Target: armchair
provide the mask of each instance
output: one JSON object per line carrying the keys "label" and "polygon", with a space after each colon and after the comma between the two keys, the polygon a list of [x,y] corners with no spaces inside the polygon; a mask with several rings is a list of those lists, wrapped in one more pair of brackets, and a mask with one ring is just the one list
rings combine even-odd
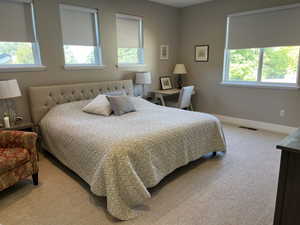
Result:
{"label": "armchair", "polygon": [[28,177],[28,176],[32,176],[33,182],[34,185],[38,185],[38,154],[36,148],[37,135],[33,132],[13,131],[0,131],[0,191],[5,189],[8,187],[13,185],[19,181]]}

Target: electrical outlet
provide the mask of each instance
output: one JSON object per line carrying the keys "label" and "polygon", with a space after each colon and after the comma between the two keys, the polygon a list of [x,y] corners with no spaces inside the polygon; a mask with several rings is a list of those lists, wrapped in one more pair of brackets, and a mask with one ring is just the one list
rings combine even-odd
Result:
{"label": "electrical outlet", "polygon": [[280,117],[284,117],[285,115],[285,110],[280,110]]}

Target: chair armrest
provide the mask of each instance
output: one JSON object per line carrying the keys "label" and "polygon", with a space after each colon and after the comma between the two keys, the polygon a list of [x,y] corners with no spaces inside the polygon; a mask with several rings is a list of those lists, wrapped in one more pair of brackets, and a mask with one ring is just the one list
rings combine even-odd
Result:
{"label": "chair armrest", "polygon": [[3,148],[24,148],[31,152],[34,151],[36,152],[36,148],[37,134],[32,132],[16,131],[0,131],[0,147]]}

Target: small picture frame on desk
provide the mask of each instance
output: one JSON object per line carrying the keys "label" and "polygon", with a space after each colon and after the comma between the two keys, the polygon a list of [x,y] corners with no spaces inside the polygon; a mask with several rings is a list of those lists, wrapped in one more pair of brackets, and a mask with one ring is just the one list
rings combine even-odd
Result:
{"label": "small picture frame on desk", "polygon": [[160,77],[161,89],[164,90],[168,90],[173,88],[172,85],[172,81],[170,76],[163,76],[165,77]]}

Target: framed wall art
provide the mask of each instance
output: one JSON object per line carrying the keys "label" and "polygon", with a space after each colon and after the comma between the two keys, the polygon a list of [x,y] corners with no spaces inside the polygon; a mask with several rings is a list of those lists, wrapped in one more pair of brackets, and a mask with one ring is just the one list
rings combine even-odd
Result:
{"label": "framed wall art", "polygon": [[160,60],[168,60],[169,58],[169,46],[167,45],[161,45],[160,48]]}
{"label": "framed wall art", "polygon": [[196,46],[195,47],[195,61],[198,62],[208,62],[209,60],[209,45],[198,45]]}

